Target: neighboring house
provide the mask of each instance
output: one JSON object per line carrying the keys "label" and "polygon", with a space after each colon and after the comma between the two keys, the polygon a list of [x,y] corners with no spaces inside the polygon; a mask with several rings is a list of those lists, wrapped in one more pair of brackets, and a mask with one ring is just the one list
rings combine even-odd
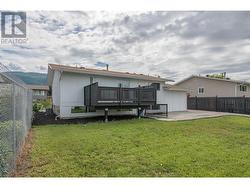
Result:
{"label": "neighboring house", "polygon": [[[122,114],[136,114],[136,106],[132,107],[133,103],[132,98],[137,96],[134,91],[138,90],[138,87],[143,93],[143,97],[154,98],[155,100],[155,104],[151,106],[152,111],[147,109],[147,113],[151,112],[164,111],[166,110],[164,105],[158,105],[161,104],[168,104],[168,111],[185,111],[187,107],[186,91],[178,87],[165,84],[168,81],[173,81],[167,79],[139,74],[119,72],[106,70],[81,68],[53,64],[49,64],[48,69],[48,82],[52,89],[52,97],[53,111],[61,118],[85,117],[92,116],[103,115],[103,110],[100,110],[100,107],[105,107],[105,105],[111,109],[108,113],[113,115]],[[120,97],[120,90],[125,91],[126,97],[131,100],[124,101],[121,105],[126,109],[115,109],[115,107],[119,105],[116,100],[117,91]],[[103,101],[96,101],[98,95],[102,96]],[[151,89],[153,85],[156,89],[155,96]],[[91,93],[88,89],[93,86]],[[146,105],[151,104],[145,101]]]}
{"label": "neighboring house", "polygon": [[32,89],[33,93],[33,98],[34,100],[41,99],[47,99],[48,94],[49,90],[49,86],[47,85],[28,85],[29,88]]}
{"label": "neighboring house", "polygon": [[223,97],[240,97],[245,96],[250,97],[250,83],[248,82],[236,80],[227,79],[213,78],[203,76],[199,76],[193,75],[189,77],[175,84],[175,85],[183,88],[187,90],[188,95],[191,97],[196,97],[194,96],[201,97],[216,97],[214,96]]}

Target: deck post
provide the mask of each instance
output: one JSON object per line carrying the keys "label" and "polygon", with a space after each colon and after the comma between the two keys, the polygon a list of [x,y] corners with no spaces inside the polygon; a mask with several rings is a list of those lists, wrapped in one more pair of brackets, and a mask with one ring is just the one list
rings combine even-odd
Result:
{"label": "deck post", "polygon": [[105,108],[104,111],[105,119],[105,123],[108,122],[108,108]]}
{"label": "deck post", "polygon": [[138,107],[137,112],[138,117],[140,120],[141,116],[141,107]]}
{"label": "deck post", "polygon": [[168,117],[168,104],[166,104],[166,117]]}
{"label": "deck post", "polygon": [[139,107],[140,103],[141,95],[140,90],[140,86],[139,84],[138,91],[138,101],[137,102]]}
{"label": "deck post", "polygon": [[118,91],[118,98],[120,107],[121,109],[122,100],[122,96],[123,98],[122,93],[122,88],[120,83],[119,85],[119,90],[118,88],[119,93]]}

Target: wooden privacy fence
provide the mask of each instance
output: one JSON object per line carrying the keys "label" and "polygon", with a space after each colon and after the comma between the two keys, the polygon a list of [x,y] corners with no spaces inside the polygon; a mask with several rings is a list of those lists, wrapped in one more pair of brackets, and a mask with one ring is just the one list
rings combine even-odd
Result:
{"label": "wooden privacy fence", "polygon": [[244,114],[250,114],[250,97],[246,97],[244,96],[242,97],[188,97],[187,100],[187,107],[188,109],[201,110],[215,111],[222,112],[241,113]]}

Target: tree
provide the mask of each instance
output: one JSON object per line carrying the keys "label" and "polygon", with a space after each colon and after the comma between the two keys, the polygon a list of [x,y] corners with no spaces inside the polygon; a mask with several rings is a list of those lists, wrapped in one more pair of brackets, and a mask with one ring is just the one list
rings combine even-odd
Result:
{"label": "tree", "polygon": [[226,76],[226,72],[218,74],[209,74],[205,76],[211,78],[225,79],[231,79],[227,77]]}

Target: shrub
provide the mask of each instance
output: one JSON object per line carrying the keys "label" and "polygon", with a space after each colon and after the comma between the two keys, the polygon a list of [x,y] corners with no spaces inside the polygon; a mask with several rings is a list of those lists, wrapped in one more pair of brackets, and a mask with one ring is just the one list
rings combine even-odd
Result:
{"label": "shrub", "polygon": [[42,104],[38,102],[34,102],[36,103],[33,103],[33,110],[34,112],[38,112],[44,108]]}

